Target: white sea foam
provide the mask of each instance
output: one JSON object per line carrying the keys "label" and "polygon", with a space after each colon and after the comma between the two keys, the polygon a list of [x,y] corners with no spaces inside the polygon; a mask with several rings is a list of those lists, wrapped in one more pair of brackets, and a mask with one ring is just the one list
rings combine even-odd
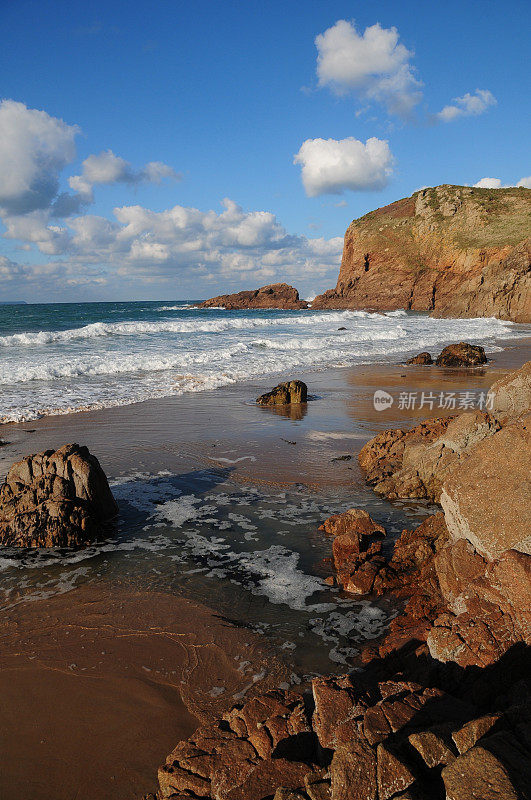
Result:
{"label": "white sea foam", "polygon": [[[122,405],[155,398],[214,389],[248,379],[249,375],[293,374],[327,367],[400,360],[420,350],[437,350],[449,342],[464,339],[496,349],[496,339],[527,335],[524,327],[492,318],[459,320],[434,319],[401,311],[378,314],[351,311],[323,312],[257,312],[241,314],[210,315],[206,309],[198,310],[169,305],[157,307],[159,312],[186,311],[186,315],[161,319],[132,319],[119,322],[99,321],[66,329],[13,331],[0,336],[0,422],[25,421],[50,413],[62,413]],[[57,324],[63,312],[59,310],[46,318]]]}

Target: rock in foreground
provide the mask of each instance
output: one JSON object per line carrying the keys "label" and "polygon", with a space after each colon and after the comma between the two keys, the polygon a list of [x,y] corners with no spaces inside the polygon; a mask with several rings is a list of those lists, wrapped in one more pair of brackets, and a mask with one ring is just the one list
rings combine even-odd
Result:
{"label": "rock in foreground", "polygon": [[264,394],[257,398],[256,402],[261,405],[273,405],[273,406],[305,403],[307,400],[307,387],[304,382],[297,380],[282,383],[273,388],[271,391]]}
{"label": "rock in foreground", "polygon": [[413,357],[406,361],[406,364],[411,365],[431,365],[434,363],[431,354],[426,351],[421,353],[414,357]]}
{"label": "rock in foreground", "polygon": [[218,296],[202,302],[198,307],[203,308],[223,307],[227,310],[264,309],[298,310],[308,308],[308,302],[300,300],[298,291],[293,287],[285,283],[280,283],[265,286],[255,290],[243,291],[237,293]]}
{"label": "rock in foreground", "polygon": [[484,347],[473,345],[463,342],[459,342],[461,343],[449,345],[443,349],[441,353],[437,358],[435,362],[437,366],[458,367],[473,367],[487,363]]}
{"label": "rock in foreground", "polygon": [[21,547],[77,547],[89,544],[101,535],[105,523],[117,514],[118,509],[108,484],[107,479],[98,461],[86,448],[77,444],[68,444],[55,451],[49,450],[24,458],[10,469],[0,490],[0,544]]}

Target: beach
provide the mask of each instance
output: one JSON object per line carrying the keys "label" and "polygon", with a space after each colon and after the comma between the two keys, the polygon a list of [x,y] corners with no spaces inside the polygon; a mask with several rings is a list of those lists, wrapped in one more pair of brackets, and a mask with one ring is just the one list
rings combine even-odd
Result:
{"label": "beach", "polygon": [[[257,407],[253,399],[272,385],[272,379],[259,376],[227,387],[99,410],[53,416],[1,426],[0,473],[24,455],[75,441],[86,445],[100,459],[120,508],[120,517],[107,541],[76,553],[4,553],[0,576],[3,593],[2,730],[9,757],[5,762],[2,788],[11,797],[44,798],[51,780],[56,798],[88,797],[96,780],[99,799],[138,796],[154,788],[157,764],[179,739],[186,738],[197,726],[242,698],[275,686],[299,685],[315,675],[333,674],[355,663],[362,643],[380,638],[398,607],[387,600],[355,600],[323,581],[330,572],[330,541],[317,527],[328,515],[352,507],[363,507],[391,533],[388,547],[404,527],[414,527],[434,509],[428,502],[385,501],[366,487],[356,457],[366,440],[385,428],[412,425],[427,417],[449,415],[453,408],[438,408],[439,396],[453,393],[459,402],[479,402],[493,381],[529,358],[529,339],[500,342],[486,366],[468,370],[382,364],[318,370],[280,376],[307,381],[310,401],[302,406],[283,409]],[[374,391],[383,390],[393,397],[393,404],[381,412],[374,409]],[[30,758],[40,766],[28,786],[27,763]]]}

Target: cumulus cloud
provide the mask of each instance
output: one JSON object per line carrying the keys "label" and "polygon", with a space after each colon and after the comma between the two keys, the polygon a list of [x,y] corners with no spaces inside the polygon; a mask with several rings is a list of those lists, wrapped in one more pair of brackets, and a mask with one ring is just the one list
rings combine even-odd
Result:
{"label": "cumulus cloud", "polygon": [[515,184],[502,184],[501,179],[497,178],[484,177],[474,184],[474,188],[486,188],[490,189],[511,188],[518,187],[531,188],[531,176],[522,178]]}
{"label": "cumulus cloud", "polygon": [[28,108],[22,103],[11,100],[3,100],[0,104],[0,209],[9,214],[20,214],[49,207],[58,193],[59,177],[62,171],[75,157],[75,137],[80,129],[75,125],[68,125],[63,120],[52,117],[45,112]]}
{"label": "cumulus cloud", "polygon": [[399,33],[395,27],[384,28],[378,23],[366,28],[362,35],[357,30],[354,22],[339,20],[331,27],[316,37],[315,42],[318,51],[317,64],[317,74],[320,87],[329,86],[336,94],[356,93],[361,99],[382,103],[389,113],[405,117],[409,115],[422,98],[421,83],[416,77],[410,60],[414,55],[399,40]]}
{"label": "cumulus cloud", "polygon": [[353,191],[381,189],[386,185],[392,173],[394,160],[387,141],[372,137],[364,143],[352,137],[343,140],[327,139],[307,139],[294,157],[294,163],[302,165],[302,180],[306,193],[310,198],[325,194],[341,194],[348,189]]}
{"label": "cumulus cloud", "polygon": [[435,116],[436,119],[443,122],[450,122],[461,117],[475,116],[483,114],[489,107],[497,104],[497,100],[489,90],[483,89],[476,89],[475,94],[467,93],[461,97],[454,98],[451,104],[447,105],[439,112]]}
{"label": "cumulus cloud", "polygon": [[137,184],[145,182],[160,184],[164,178],[179,180],[181,177],[174,169],[160,161],[149,162],[140,170],[135,170],[129,162],[114,154],[110,149],[97,155],[91,155],[83,161],[81,174],[70,177],[68,183],[75,193],[87,202],[93,202],[93,186],[98,185],[107,185],[119,183],[132,184]]}
{"label": "cumulus cloud", "polygon": [[159,282],[192,281],[195,291],[199,280],[209,282],[221,277],[225,283],[268,280],[276,276],[297,278],[311,274],[315,276],[335,275],[341,257],[343,237],[309,239],[289,234],[273,213],[260,211],[246,211],[230,199],[224,199],[221,213],[180,206],[158,212],[137,205],[115,208],[113,219],[87,214],[72,218],[62,226],[51,224],[44,211],[6,219],[6,236],[36,247],[41,253],[66,259],[70,272],[80,278],[104,264],[108,279],[113,276],[148,283]]}

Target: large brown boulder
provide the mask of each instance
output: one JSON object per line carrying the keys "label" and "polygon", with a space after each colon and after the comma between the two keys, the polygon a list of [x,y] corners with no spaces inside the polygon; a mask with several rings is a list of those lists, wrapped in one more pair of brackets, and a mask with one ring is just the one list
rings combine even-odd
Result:
{"label": "large brown boulder", "polygon": [[307,401],[307,387],[304,382],[297,380],[282,383],[273,388],[271,391],[264,394],[257,398],[256,402],[261,405],[270,405],[274,406],[278,405],[282,406],[291,404],[298,405]]}
{"label": "large brown boulder", "polygon": [[49,450],[24,458],[10,469],[0,490],[0,544],[21,547],[75,547],[91,543],[101,535],[105,523],[117,514],[118,509],[103,471],[96,457],[91,454],[88,449],[77,444],[68,444],[55,451]]}
{"label": "large brown boulder", "polygon": [[437,358],[435,362],[437,366],[456,367],[473,367],[487,363],[484,347],[469,344],[464,342],[456,344],[452,344],[445,347]]}
{"label": "large brown boulder", "polygon": [[488,407],[492,414],[503,423],[513,420],[531,408],[531,361],[528,361],[518,370],[512,372],[494,383],[491,387],[488,394]]}
{"label": "large brown boulder", "polygon": [[430,499],[438,503],[443,482],[464,456],[483,439],[491,435],[499,429],[499,424],[487,413],[479,411],[470,411],[455,417],[428,420],[408,431],[398,430],[385,431],[368,442],[360,451],[359,462],[369,484],[373,486],[375,491],[391,499],[402,498]]}
{"label": "large brown boulder", "polygon": [[453,470],[444,481],[440,498],[451,538],[455,540],[462,538],[467,539],[477,551],[491,558],[495,558],[512,548],[531,555],[531,412],[516,422],[506,426],[471,449],[462,463]]}
{"label": "large brown boulder", "polygon": [[258,289],[223,295],[214,297],[199,304],[199,308],[223,307],[227,310],[263,309],[299,310],[308,308],[308,302],[300,300],[298,290],[284,282],[265,286]]}

